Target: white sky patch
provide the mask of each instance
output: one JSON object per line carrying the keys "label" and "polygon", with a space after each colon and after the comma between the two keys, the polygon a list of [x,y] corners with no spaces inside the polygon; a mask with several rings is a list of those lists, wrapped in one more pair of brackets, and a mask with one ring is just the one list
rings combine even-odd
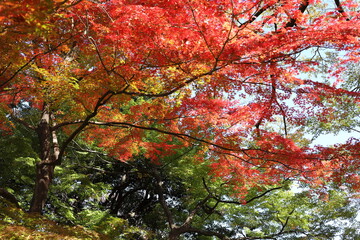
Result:
{"label": "white sky patch", "polygon": [[348,132],[343,131],[339,133],[335,135],[336,134],[325,134],[321,135],[313,141],[312,145],[318,145],[329,146],[340,143],[346,143],[346,141],[350,138],[355,138],[360,139],[360,133],[358,133],[354,131],[349,133],[350,132]]}

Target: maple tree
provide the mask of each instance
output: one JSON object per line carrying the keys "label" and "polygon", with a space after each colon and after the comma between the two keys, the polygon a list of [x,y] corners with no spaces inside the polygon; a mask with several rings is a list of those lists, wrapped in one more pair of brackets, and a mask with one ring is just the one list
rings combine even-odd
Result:
{"label": "maple tree", "polygon": [[[321,104],[323,99],[346,100],[359,105],[359,92],[337,87],[336,83],[341,81],[341,68],[330,72],[334,84],[327,84],[316,79],[302,79],[301,73],[313,70],[318,60],[304,58],[300,53],[319,52],[322,48],[348,52],[343,61],[358,61],[359,15],[356,2],[335,0],[333,9],[323,10],[320,1],[301,0],[281,1],[268,0],[238,1],[230,0],[208,1],[180,1],[176,0],[146,1],[129,0],[87,1],[83,0],[45,1],[34,0],[22,2],[8,0],[1,3],[0,51],[2,58],[0,69],[1,83],[1,129],[4,137],[10,136],[14,120],[35,132],[38,140],[38,157],[34,194],[30,206],[30,212],[42,212],[56,166],[66,163],[66,150],[77,137],[95,143],[114,157],[126,162],[134,155],[143,155],[155,162],[179,148],[195,144],[201,146],[201,152],[194,157],[197,161],[210,163],[210,172],[236,190],[237,197],[244,200],[248,189],[262,185],[273,185],[285,179],[295,178],[318,185],[330,180],[356,189],[359,181],[358,173],[360,142],[355,138],[333,147],[311,147],[296,140],[296,126],[303,126],[309,116],[323,123],[332,120],[323,117],[336,110],[334,106]],[[281,131],[272,130],[272,124],[277,123],[280,117],[283,127]],[[169,220],[169,227],[175,232],[179,227]],[[157,141],[146,141],[150,134]],[[37,111],[37,115],[29,115],[26,111]]]}

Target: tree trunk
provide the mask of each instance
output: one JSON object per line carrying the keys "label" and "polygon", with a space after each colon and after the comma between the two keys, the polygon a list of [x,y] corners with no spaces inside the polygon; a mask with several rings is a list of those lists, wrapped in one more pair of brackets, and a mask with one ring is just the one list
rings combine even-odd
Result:
{"label": "tree trunk", "polygon": [[178,240],[180,239],[180,235],[187,232],[186,229],[186,227],[182,226],[178,227],[180,226],[173,226],[169,233],[168,238],[169,236],[169,240]]}
{"label": "tree trunk", "polygon": [[41,163],[36,165],[36,178],[35,187],[30,207],[29,212],[37,213],[41,214],[45,205],[48,195],[50,185],[52,181],[54,169],[54,166],[46,165],[41,165]]}
{"label": "tree trunk", "polygon": [[46,201],[48,196],[49,188],[53,178],[54,169],[55,165],[53,164],[56,159],[55,158],[53,150],[51,126],[50,123],[50,114],[46,105],[45,105],[40,123],[37,128],[37,132],[39,141],[40,149],[40,155],[41,161],[36,164],[36,174],[35,187],[30,207],[29,212],[42,213]]}
{"label": "tree trunk", "polygon": [[180,234],[178,233],[176,233],[172,231],[169,233],[169,240],[179,240]]}
{"label": "tree trunk", "polygon": [[15,207],[20,208],[19,204],[15,196],[9,192],[5,189],[4,188],[0,188],[0,197],[3,197],[4,198],[11,203],[14,204]]}

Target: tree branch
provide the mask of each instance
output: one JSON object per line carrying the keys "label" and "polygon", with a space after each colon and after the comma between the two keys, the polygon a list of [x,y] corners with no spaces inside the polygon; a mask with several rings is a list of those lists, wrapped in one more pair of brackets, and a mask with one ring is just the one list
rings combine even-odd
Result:
{"label": "tree branch", "polygon": [[172,230],[178,227],[175,224],[173,216],[166,202],[164,195],[163,183],[160,175],[157,169],[152,168],[151,170],[151,174],[153,175],[157,182],[158,187],[157,190],[159,197],[159,201],[165,213],[169,227]]}
{"label": "tree branch", "polygon": [[[60,151],[60,149],[57,136],[55,131],[51,129],[50,129],[52,137],[53,156],[54,159],[52,160],[56,161],[59,157]],[[51,112],[50,116],[53,122],[54,125],[54,117],[52,113]]]}
{"label": "tree branch", "polygon": [[27,128],[30,129],[35,130],[36,128],[36,127],[31,125],[27,122],[16,116],[16,113],[14,113],[15,109],[13,107],[13,110],[10,114],[11,118],[15,120],[13,121],[15,121],[21,124]]}
{"label": "tree branch", "polygon": [[267,190],[261,194],[252,198],[248,200],[246,200],[246,204],[247,204],[266,195],[268,193],[282,188],[284,187],[274,187],[276,188],[272,188]]}
{"label": "tree branch", "polygon": [[[262,7],[253,14],[250,19],[242,23],[240,23],[240,22],[237,18],[237,16],[240,14],[234,15],[233,16],[233,17],[237,22],[238,23],[240,24],[240,27],[245,26],[250,23],[254,22],[260,15],[270,8],[276,4],[276,3],[270,5],[269,4]],[[262,2],[261,0],[260,2]]]}
{"label": "tree branch", "polygon": [[190,213],[184,222],[182,226],[189,226],[192,220],[196,214],[199,209],[211,198],[213,197],[209,194],[209,195],[205,197],[202,201],[199,202],[196,206]]}
{"label": "tree branch", "polygon": [[340,0],[334,0],[335,3],[337,7],[338,12],[343,16],[345,17],[348,22],[350,20],[343,8],[341,3]]}
{"label": "tree branch", "polygon": [[[211,192],[205,181],[204,177],[203,179],[203,183],[206,190],[209,194],[209,196],[219,202],[224,203],[240,205],[244,205],[244,203],[238,201],[224,200],[223,200],[218,196]],[[284,188],[282,187],[274,187],[276,188],[272,188],[265,191],[261,194],[252,198],[248,200],[247,199],[245,204],[247,204],[266,195],[266,194],[279,189]]]}
{"label": "tree branch", "polygon": [[[267,154],[276,156],[277,155],[281,155],[286,156],[286,153],[280,153],[268,151],[263,149],[255,148],[233,148],[217,144],[210,141],[195,137],[188,134],[173,132],[152,127],[141,126],[126,122],[108,122],[92,121],[91,122],[89,118],[86,122],[86,126],[87,125],[110,126],[111,127],[134,128],[157,132],[169,135],[174,136],[180,139],[188,139],[209,145],[225,151],[237,152],[241,152],[250,159],[259,159],[276,163],[280,164],[289,169],[300,171],[305,171],[302,169],[298,169],[290,166],[282,162],[272,159],[259,156],[254,157],[248,154],[249,151],[255,151]],[[56,125],[55,128],[58,128],[62,126],[74,124],[81,124],[82,127],[86,120],[78,120],[73,122],[68,122]],[[220,152],[218,153],[229,155],[240,159],[250,164],[255,165],[248,161],[228,152]],[[312,157],[308,159],[313,159]]]}
{"label": "tree branch", "polygon": [[[309,4],[309,0],[303,0],[303,1],[300,6],[298,10],[302,13],[304,13]],[[290,20],[285,26],[285,28],[287,28],[296,26],[296,19],[294,18],[290,18]]]}
{"label": "tree branch", "polygon": [[[90,113],[84,120],[80,121],[81,125],[76,129],[72,132],[72,133],[65,141],[62,145],[59,151],[58,158],[54,161],[50,163],[44,163],[42,164],[53,165],[60,165],[61,163],[62,158],[65,152],[65,150],[72,140],[89,124],[90,120],[91,119],[97,115],[99,108],[107,102],[114,94],[112,91],[108,91],[100,97],[97,102],[94,108],[93,112]],[[50,130],[54,131],[54,127]]]}
{"label": "tree branch", "polygon": [[126,91],[122,92],[123,94],[128,95],[135,96],[154,97],[163,97],[168,96],[184,87],[193,82],[200,79],[202,77],[206,76],[211,75],[215,72],[222,68],[223,67],[215,67],[210,70],[209,71],[202,74],[196,75],[191,77],[187,80],[182,83],[178,86],[165,92],[156,94],[155,93],[151,93],[133,92],[128,92]]}
{"label": "tree branch", "polygon": [[10,77],[0,84],[0,88],[2,88],[3,87],[13,79],[24,69],[31,63],[40,56],[48,54],[56,50],[57,49],[72,38],[74,36],[71,36],[64,41],[60,43],[56,46],[55,47],[50,49],[47,51],[40,53],[39,53],[35,55],[31,58],[24,64],[13,73]]}
{"label": "tree branch", "polygon": [[282,227],[278,234],[280,234],[284,232],[284,230],[288,223],[290,218],[290,214],[291,215],[294,213],[295,209],[294,209],[289,213],[289,217],[288,215],[286,219],[284,224],[279,218],[279,220],[281,223]]}

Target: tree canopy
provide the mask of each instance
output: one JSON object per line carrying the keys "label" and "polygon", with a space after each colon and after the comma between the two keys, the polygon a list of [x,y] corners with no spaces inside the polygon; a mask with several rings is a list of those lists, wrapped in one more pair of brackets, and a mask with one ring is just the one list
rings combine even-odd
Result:
{"label": "tree canopy", "polygon": [[[240,232],[226,230],[227,220],[242,221],[233,208],[219,210],[223,204],[246,205],[255,200],[290,185],[295,182],[315,191],[314,195],[336,189],[335,198],[343,192],[359,191],[359,167],[360,144],[358,136],[360,94],[356,64],[359,60],[360,12],[356,1],[282,0],[187,0],[145,0],[34,0],[22,1],[4,0],[0,5],[0,128],[3,141],[8,144],[0,147],[3,174],[0,178],[5,188],[21,194],[20,200],[28,203],[29,213],[58,212],[61,200],[54,204],[56,193],[50,186],[57,183],[69,194],[86,181],[89,175],[94,176],[88,183],[88,190],[99,193],[99,199],[88,195],[64,197],[68,205],[62,209],[66,221],[76,221],[70,216],[106,196],[108,200],[103,203],[112,213],[128,219],[136,212],[142,216],[151,213],[151,209],[161,206],[170,238],[176,239],[182,234],[197,234],[222,238],[239,238]],[[293,200],[289,200],[289,207],[282,210],[273,210],[281,204],[277,202],[258,211],[268,212],[269,225],[273,220],[284,227],[273,231],[254,227],[261,237],[269,237],[287,231],[288,215],[295,214],[290,206]],[[330,146],[312,145],[306,134],[318,134],[341,130],[353,132],[355,136],[346,142]],[[219,211],[228,212],[222,231],[209,231],[213,223],[221,225],[221,218],[211,219]],[[116,159],[122,163],[117,175],[106,176],[113,163],[106,165],[101,159],[110,162]],[[142,218],[132,218],[133,224],[151,223]],[[200,211],[209,216],[209,222],[201,220]],[[131,205],[130,199],[143,202],[142,206]],[[281,190],[281,199],[294,198]],[[184,215],[174,215],[173,209],[182,209]],[[190,195],[195,201],[179,200]],[[25,186],[34,180],[34,189]],[[139,192],[148,194],[141,201]],[[99,169],[104,176],[91,173]],[[36,168],[33,173],[29,172],[29,166]],[[87,168],[82,172],[76,166]],[[57,174],[63,174],[67,177],[62,179]]]}

